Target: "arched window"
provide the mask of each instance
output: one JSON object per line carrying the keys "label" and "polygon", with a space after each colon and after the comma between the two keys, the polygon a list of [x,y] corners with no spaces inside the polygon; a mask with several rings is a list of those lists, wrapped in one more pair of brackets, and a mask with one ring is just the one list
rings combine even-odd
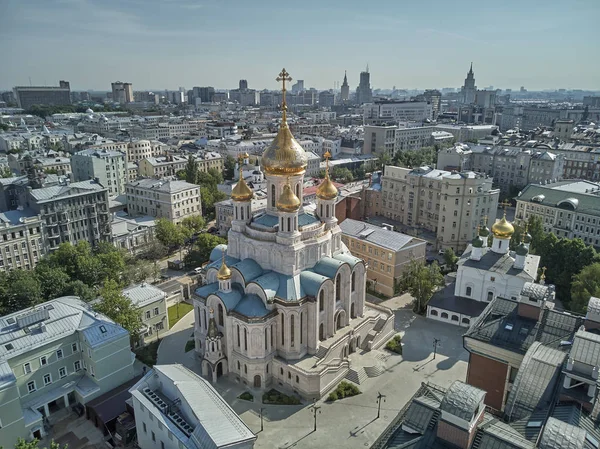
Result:
{"label": "arched window", "polygon": [[296,383],[299,383],[299,377],[297,374],[295,378]]}
{"label": "arched window", "polygon": [[201,316],[201,312],[199,307],[197,310],[197,311],[199,323],[199,327],[202,328]]}
{"label": "arched window", "polygon": [[215,344],[213,341],[211,344],[211,351],[214,352],[215,350]]}
{"label": "arched window", "polygon": [[218,306],[218,322],[220,326],[224,326],[224,314],[223,307],[220,303]]}
{"label": "arched window", "polygon": [[338,273],[336,277],[335,287],[336,289],[336,302],[341,300],[341,275]]}
{"label": "arched window", "polygon": [[498,249],[501,249],[502,247],[502,242],[500,239],[498,242]]}
{"label": "arched window", "polygon": [[266,368],[266,372],[268,375],[269,371],[269,366],[267,363]]}
{"label": "arched window", "polygon": [[444,312],[442,312],[441,317],[441,318],[446,319],[448,319],[448,313]]}
{"label": "arched window", "polygon": [[355,290],[355,272],[352,272],[351,279],[351,291],[354,292]]}
{"label": "arched window", "polygon": [[494,295],[492,291],[488,291],[487,296],[487,300],[490,301],[493,299]]}
{"label": "arched window", "polygon": [[430,315],[434,316],[438,316],[438,314],[437,310],[431,310]]}
{"label": "arched window", "polygon": [[466,289],[466,296],[471,296],[472,292],[472,288],[469,286],[467,286]]}
{"label": "arched window", "polygon": [[287,231],[290,232],[292,230],[291,225],[291,217],[288,217],[287,220]]}
{"label": "arched window", "polygon": [[470,319],[466,318],[463,318],[462,321],[463,325],[464,324],[470,325]]}
{"label": "arched window", "polygon": [[268,350],[268,330],[266,327],[264,330],[264,338],[265,344],[264,342],[265,348],[265,350]]}
{"label": "arched window", "polygon": [[207,329],[207,318],[206,309],[204,309],[203,312],[204,324],[204,328]]}
{"label": "arched window", "polygon": [[324,290],[321,290],[319,297],[319,311],[323,311],[324,309]]}
{"label": "arched window", "polygon": [[237,221],[238,217],[238,210],[239,209],[235,208],[235,218]]}
{"label": "arched window", "polygon": [[283,368],[280,368],[280,375],[282,375],[283,377],[284,372]]}
{"label": "arched window", "polygon": [[241,367],[240,361],[237,361],[237,367],[238,371],[240,371]]}
{"label": "arched window", "polygon": [[272,323],[271,327],[270,344],[272,348],[274,345],[274,326]]}
{"label": "arched window", "polygon": [[247,366],[245,363],[244,367],[244,371],[246,375],[247,373]]}
{"label": "arched window", "polygon": [[241,216],[241,220],[244,220],[244,210],[242,207],[240,210]]}
{"label": "arched window", "polygon": [[244,348],[246,352],[248,350],[247,339],[247,330],[248,329],[244,328]]}
{"label": "arched window", "polygon": [[457,322],[459,321],[459,317],[456,315],[452,315],[451,320]]}
{"label": "arched window", "polygon": [[295,187],[296,193],[296,195],[299,199],[300,197],[300,185],[298,182]]}
{"label": "arched window", "polygon": [[276,194],[275,193],[275,185],[271,185],[271,207],[275,207],[276,204],[275,199]]}
{"label": "arched window", "polygon": [[288,379],[291,379],[291,372],[288,371]]}
{"label": "arched window", "polygon": [[285,342],[284,322],[284,316],[285,315],[281,314],[281,343],[282,347],[284,346]]}
{"label": "arched window", "polygon": [[293,315],[291,315],[290,320],[290,337],[291,345],[293,348],[295,341],[295,316]]}
{"label": "arched window", "polygon": [[326,216],[329,217],[329,206],[327,203],[326,208]]}
{"label": "arched window", "polygon": [[241,326],[237,325],[237,346],[239,347],[241,346],[240,335],[240,327]]}

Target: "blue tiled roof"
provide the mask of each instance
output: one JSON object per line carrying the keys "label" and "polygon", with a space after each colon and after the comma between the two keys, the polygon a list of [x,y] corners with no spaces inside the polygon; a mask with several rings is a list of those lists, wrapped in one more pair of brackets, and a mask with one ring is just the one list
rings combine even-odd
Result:
{"label": "blue tiled roof", "polygon": [[267,227],[273,227],[277,225],[279,221],[277,216],[266,214],[263,215],[253,220],[253,222]]}
{"label": "blue tiled roof", "polygon": [[[239,259],[226,255],[225,257],[225,261],[228,266],[231,267],[240,262],[240,259]],[[210,263],[206,266],[206,269],[213,268],[219,269],[221,267],[222,261],[221,256],[219,256],[219,259],[214,261]]]}
{"label": "blue tiled roof", "polygon": [[245,282],[247,283],[256,278],[260,276],[264,273],[263,269],[260,266],[255,260],[248,258],[247,258],[229,267],[237,269],[241,273],[244,278]]}
{"label": "blue tiled roof", "polygon": [[362,262],[362,259],[359,258],[347,253],[342,253],[344,254],[338,254],[334,256],[334,259],[336,259],[349,264],[351,268],[355,268],[353,267],[358,263]]}
{"label": "blue tiled roof", "polygon": [[220,298],[223,302],[227,310],[228,311],[233,310],[237,305],[240,301],[244,293],[242,288],[237,284],[232,284],[231,291],[226,293],[221,291],[215,291],[214,294]]}
{"label": "blue tiled roof", "polygon": [[257,278],[253,281],[262,287],[266,294],[267,299],[271,299],[275,296],[278,289],[279,288],[280,276],[278,273],[273,272],[269,272]]}
{"label": "blue tiled roof", "polygon": [[209,258],[211,262],[218,261],[216,260],[221,260],[222,256],[222,252],[227,250],[227,245],[223,244],[219,244],[221,245],[218,245],[212,250]]}
{"label": "blue tiled roof", "polygon": [[300,275],[300,281],[305,293],[312,296],[316,296],[319,289],[323,282],[327,280],[328,278],[312,271],[302,271]]}
{"label": "blue tiled roof", "polygon": [[298,217],[298,226],[300,227],[309,225],[315,223],[319,221],[314,215],[306,213],[300,213]]}
{"label": "blue tiled roof", "polygon": [[208,284],[198,288],[195,290],[195,294],[203,298],[205,298],[212,293],[213,293],[218,290],[218,282],[213,282],[215,283]]}
{"label": "blue tiled roof", "polygon": [[263,302],[259,296],[254,294],[248,294],[243,297],[237,305],[234,310],[239,313],[247,317],[259,317],[267,315],[269,312],[266,308]]}
{"label": "blue tiled roof", "polygon": [[332,279],[334,278],[340,266],[341,266],[346,262],[329,257],[324,257],[313,267],[313,271],[329,278]]}
{"label": "blue tiled roof", "polygon": [[288,275],[279,274],[279,287],[276,294],[277,297],[286,301],[296,301],[300,299],[305,296],[305,293],[300,282],[300,276],[295,277]]}

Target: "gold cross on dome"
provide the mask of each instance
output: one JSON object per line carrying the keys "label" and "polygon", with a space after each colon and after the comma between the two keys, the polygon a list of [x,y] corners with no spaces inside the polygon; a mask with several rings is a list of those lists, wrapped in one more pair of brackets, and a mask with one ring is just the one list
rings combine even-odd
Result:
{"label": "gold cross on dome", "polygon": [[328,172],[329,168],[329,159],[332,157],[330,152],[328,151],[327,150],[323,156],[326,161],[326,169]]}
{"label": "gold cross on dome", "polygon": [[286,99],[286,81],[291,83],[292,79],[284,67],[276,79],[277,82],[282,82],[282,102],[281,106],[282,112],[282,124],[286,122],[286,112],[287,108]]}
{"label": "gold cross on dome", "polygon": [[503,201],[503,202],[499,204],[499,205],[503,207],[504,211],[504,214],[506,214],[506,208],[510,206],[510,202],[509,202],[506,200]]}

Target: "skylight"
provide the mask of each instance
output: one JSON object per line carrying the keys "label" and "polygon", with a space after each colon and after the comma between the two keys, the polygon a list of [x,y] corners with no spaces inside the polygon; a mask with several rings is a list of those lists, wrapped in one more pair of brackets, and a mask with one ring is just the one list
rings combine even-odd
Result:
{"label": "skylight", "polygon": [[14,346],[10,343],[5,345],[6,350],[8,350],[9,351],[14,349]]}
{"label": "skylight", "polygon": [[15,318],[11,317],[6,320],[7,324],[11,325],[16,323],[16,322]]}
{"label": "skylight", "polygon": [[106,333],[107,331],[105,326],[103,325],[101,325],[99,329],[100,329],[101,333]]}
{"label": "skylight", "polygon": [[511,323],[506,323],[504,328],[506,329],[504,330],[512,331],[513,329],[513,324]]}

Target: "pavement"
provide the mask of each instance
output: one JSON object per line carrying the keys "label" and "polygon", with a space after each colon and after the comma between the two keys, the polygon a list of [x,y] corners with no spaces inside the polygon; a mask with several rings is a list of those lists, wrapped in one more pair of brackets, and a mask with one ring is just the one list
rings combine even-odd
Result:
{"label": "pavement", "polygon": [[[410,308],[412,298],[407,294],[379,303],[395,311],[395,328],[403,338],[403,355],[398,355],[382,349],[378,351],[382,357],[384,370],[380,376],[366,379],[359,386],[362,393],[357,396],[329,403],[322,401],[316,401],[316,432],[315,427],[315,411],[311,402],[296,406],[265,405],[261,403],[262,392],[246,387],[226,378],[220,378],[215,387],[249,427],[258,437],[255,448],[359,448],[369,447],[391,422],[423,382],[432,382],[447,388],[455,379],[464,380],[466,376],[468,356],[462,345],[462,335],[464,329],[450,324],[426,319],[413,313]],[[182,363],[199,373],[200,364],[195,360],[192,351],[185,353],[183,349],[193,330],[193,312],[189,312],[164,338],[158,350],[158,363]],[[255,402],[238,399],[239,394],[249,390],[255,397]],[[379,392],[383,395],[379,419],[377,397]],[[434,339],[438,340],[434,359]],[[261,408],[263,415],[263,428],[261,431]],[[358,353],[351,356],[361,357]]]}

